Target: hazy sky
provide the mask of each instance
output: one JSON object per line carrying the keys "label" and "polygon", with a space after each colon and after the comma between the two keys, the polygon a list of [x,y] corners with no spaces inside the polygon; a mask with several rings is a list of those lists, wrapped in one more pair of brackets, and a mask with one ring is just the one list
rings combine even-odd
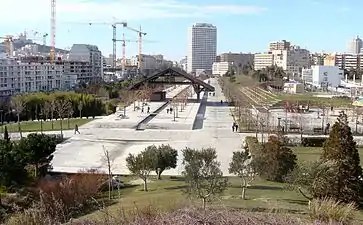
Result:
{"label": "hazy sky", "polygon": [[[361,9],[363,5],[363,1],[355,0],[336,1],[320,0],[206,0],[57,0],[57,20],[56,47],[69,47],[74,43],[85,43],[98,45],[102,51],[106,55],[112,52],[112,30],[111,25],[89,25],[88,22],[100,22],[111,23],[115,21],[127,21],[130,27],[138,28],[140,24],[147,35],[144,39],[153,42],[144,44],[142,53],[162,53],[169,59],[178,60],[186,54],[187,28],[194,23],[201,22],[211,23],[217,26],[218,31],[218,52],[258,52],[266,50],[269,42],[282,39],[290,40],[294,44],[316,51],[324,50],[328,52],[345,51],[349,40],[363,33]],[[50,33],[50,0],[18,0],[1,2],[0,25],[0,35],[15,35],[27,30],[28,36],[32,37],[34,32],[45,33]],[[118,39],[121,39],[124,31],[127,39],[136,40],[137,34],[128,30],[124,30],[120,27],[118,31]],[[126,52],[128,56],[137,54],[137,43],[127,43]],[[118,56],[122,55],[121,43],[118,43]],[[50,43],[49,37],[46,42]]]}

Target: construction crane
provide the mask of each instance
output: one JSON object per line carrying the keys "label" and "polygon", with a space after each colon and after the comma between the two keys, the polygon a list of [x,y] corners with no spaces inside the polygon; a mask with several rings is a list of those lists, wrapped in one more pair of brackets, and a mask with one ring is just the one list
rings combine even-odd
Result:
{"label": "construction crane", "polygon": [[113,52],[112,67],[116,72],[116,55],[117,51],[116,42],[118,41],[117,38],[117,27],[118,25],[122,25],[122,27],[127,27],[127,22],[121,21],[117,22],[110,23],[104,22],[88,22],[87,24],[90,26],[97,24],[100,25],[111,25],[113,30],[112,38],[113,48]]}
{"label": "construction crane", "polygon": [[[123,33],[123,39],[121,40],[115,40],[117,41],[121,41],[122,43],[122,70],[125,70],[126,64],[126,42],[131,43],[129,42],[139,43],[139,40],[129,40],[125,39],[125,33]],[[143,42],[153,43],[155,41],[147,41],[143,40]]]}
{"label": "construction crane", "polygon": [[6,53],[9,55],[7,56],[12,56],[13,50],[13,36],[11,35],[7,35],[4,37],[0,37],[0,39],[3,39],[6,46]]}
{"label": "construction crane", "polygon": [[50,48],[51,46],[50,53],[50,62],[53,63],[54,63],[55,57],[55,47],[56,29],[56,0],[50,0],[51,2],[51,33],[50,37],[51,39],[51,43]]}
{"label": "construction crane", "polygon": [[48,37],[48,33],[41,33],[37,31],[34,31],[33,36],[34,34],[33,40],[39,40],[37,41],[41,40],[43,45],[46,46],[46,38]]}
{"label": "construction crane", "polygon": [[142,62],[142,37],[146,35],[148,33],[142,32],[141,25],[139,29],[139,30],[126,26],[125,27],[130,30],[138,33],[138,38],[139,38],[138,42],[139,46],[138,61],[138,70],[140,74],[141,72],[142,66],[141,68]]}

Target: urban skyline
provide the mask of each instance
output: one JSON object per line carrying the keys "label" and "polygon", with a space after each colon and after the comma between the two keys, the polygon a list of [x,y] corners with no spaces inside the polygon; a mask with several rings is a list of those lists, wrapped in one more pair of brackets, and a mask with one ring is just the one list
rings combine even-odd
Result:
{"label": "urban skyline", "polygon": [[[214,24],[218,29],[218,41],[217,52],[261,52],[265,50],[268,42],[284,39],[288,40],[312,51],[341,52],[347,50],[347,42],[360,33],[357,29],[358,13],[353,13],[360,7],[350,8],[341,3],[329,2],[325,0],[317,1],[304,1],[304,3],[291,3],[283,0],[272,3],[264,0],[239,2],[228,0],[222,5],[214,1],[201,1],[197,4],[187,1],[175,1],[165,0],[161,1],[139,0],[132,3],[121,1],[80,1],[58,0],[57,5],[57,26],[56,47],[63,47],[70,46],[74,43],[96,44],[106,56],[112,52],[112,29],[108,26],[87,26],[87,22],[93,21],[106,22],[113,22],[115,17],[121,20],[125,20],[135,27],[142,25],[143,30],[148,33],[144,40],[158,41],[154,43],[144,44],[143,49],[145,54],[164,54],[168,59],[178,60],[187,54],[187,28],[197,22],[204,22]],[[50,10],[49,1],[39,0],[30,3],[22,0],[15,3],[7,1],[2,8],[20,8],[16,6],[23,5],[16,13],[6,10],[0,17],[1,21],[0,32],[4,34],[15,34],[25,29],[49,33]],[[350,26],[338,26],[336,22],[331,22],[323,27],[313,22],[317,16],[329,18],[334,21],[334,18],[330,18],[332,14],[339,14],[339,24],[349,22]],[[127,55],[137,55],[137,44],[130,43],[127,47]],[[29,8],[35,5],[39,6],[37,13],[32,12]],[[135,34],[126,31],[127,38],[137,38]],[[336,27],[339,27],[339,35],[326,35],[337,33]],[[309,11],[309,18],[305,15]],[[121,49],[116,53],[121,54]],[[118,34],[122,34],[121,28]]]}

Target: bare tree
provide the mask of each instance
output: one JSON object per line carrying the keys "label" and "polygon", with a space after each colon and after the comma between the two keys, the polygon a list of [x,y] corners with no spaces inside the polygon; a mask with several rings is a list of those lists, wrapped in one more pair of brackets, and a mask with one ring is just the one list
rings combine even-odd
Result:
{"label": "bare tree", "polygon": [[71,119],[74,112],[73,107],[73,105],[71,103],[67,105],[66,112],[68,117],[67,121],[68,125],[68,128],[70,128],[70,117]]}
{"label": "bare tree", "polygon": [[71,105],[71,102],[67,99],[60,99],[55,102],[56,107],[55,108],[56,112],[57,112],[60,119],[61,136],[63,136],[63,119],[67,112],[67,109],[69,109],[69,105]]}
{"label": "bare tree", "polygon": [[79,117],[82,118],[82,117],[83,103],[81,102],[79,102],[78,107],[79,113]]}
{"label": "bare tree", "polygon": [[53,131],[54,129],[54,112],[55,112],[57,107],[56,102],[57,101],[53,98],[54,99],[51,99],[50,103],[49,107],[50,106],[51,121],[51,125]]}
{"label": "bare tree", "polygon": [[[108,150],[103,146],[102,145],[104,154],[104,160],[105,160],[107,164],[108,178],[108,189],[109,187],[108,194],[109,199],[110,201],[112,197],[113,185],[113,179],[112,174],[113,158],[112,160]],[[120,197],[120,186],[121,185],[117,184],[118,194],[119,199]]]}
{"label": "bare tree", "polygon": [[11,105],[13,109],[17,116],[18,129],[19,135],[20,133],[20,138],[22,138],[22,134],[20,120],[20,116],[22,112],[23,112],[25,108],[25,104],[24,97],[21,95],[17,95],[19,96],[14,96],[11,101]]}

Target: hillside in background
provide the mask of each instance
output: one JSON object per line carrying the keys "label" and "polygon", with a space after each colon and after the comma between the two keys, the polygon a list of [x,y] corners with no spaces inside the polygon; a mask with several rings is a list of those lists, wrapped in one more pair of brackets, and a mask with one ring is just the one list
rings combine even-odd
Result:
{"label": "hillside in background", "polygon": [[[51,47],[49,46],[41,45],[43,44],[33,43],[36,44],[38,47],[39,52],[43,52],[47,53],[50,52]],[[26,43],[13,43],[14,49],[15,50],[16,50],[20,49],[26,45]],[[67,50],[62,49],[58,48],[55,49],[57,53],[66,54],[70,52]]]}

